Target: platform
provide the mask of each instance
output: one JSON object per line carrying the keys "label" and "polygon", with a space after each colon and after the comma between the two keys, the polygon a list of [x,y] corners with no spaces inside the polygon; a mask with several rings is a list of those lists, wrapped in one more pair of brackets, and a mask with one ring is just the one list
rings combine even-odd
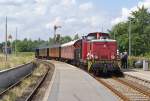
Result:
{"label": "platform", "polygon": [[139,78],[143,80],[148,81],[150,82],[150,71],[145,71],[142,69],[123,69],[122,72],[123,70],[124,74],[126,74]]}
{"label": "platform", "polygon": [[64,63],[55,61],[51,61],[55,66],[55,71],[52,79],[51,84],[47,90],[46,94],[45,99],[44,101],[118,101],[118,97],[115,96],[110,90],[105,87],[92,77],[88,74],[82,70],[71,65]]}

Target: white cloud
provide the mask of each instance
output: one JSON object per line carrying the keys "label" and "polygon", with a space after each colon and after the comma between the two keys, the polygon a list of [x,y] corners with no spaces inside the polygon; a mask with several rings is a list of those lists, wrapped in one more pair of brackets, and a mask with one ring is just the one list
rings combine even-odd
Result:
{"label": "white cloud", "polygon": [[88,25],[93,27],[100,26],[101,22],[102,23],[103,20],[104,19],[99,16],[92,16],[90,17],[84,18],[82,21],[83,23],[88,24]]}
{"label": "white cloud", "polygon": [[61,17],[56,17],[55,19],[48,24],[47,25],[46,27],[49,28],[49,26],[52,30],[55,25],[58,26],[62,26],[63,25],[63,21]]}
{"label": "white cloud", "polygon": [[150,8],[150,0],[144,0],[143,2],[139,2],[138,5],[140,7],[142,7],[143,5],[147,8]]}
{"label": "white cloud", "polygon": [[122,12],[121,16],[116,18],[111,21],[111,24],[114,25],[120,22],[122,22],[126,21],[129,16],[131,16],[131,12],[139,10],[138,9],[138,7],[142,7],[144,4],[144,7],[148,8],[149,11],[150,9],[150,0],[144,0],[139,2],[138,1],[138,5],[131,8],[122,8]]}
{"label": "white cloud", "polygon": [[67,6],[75,5],[76,4],[76,0],[62,0],[62,5]]}
{"label": "white cloud", "polygon": [[66,24],[71,23],[73,23],[77,21],[78,20],[74,18],[70,18],[65,21]]}
{"label": "white cloud", "polygon": [[79,6],[79,9],[84,11],[88,11],[88,10],[93,8],[93,4],[90,2],[86,2],[88,3],[84,3]]}
{"label": "white cloud", "polygon": [[131,11],[126,8],[122,8],[122,12],[121,17],[118,17],[114,19],[111,23],[114,25],[120,22],[123,22],[127,20],[130,15],[130,13]]}
{"label": "white cloud", "polygon": [[104,21],[106,25],[107,23],[108,25],[109,21],[105,21],[106,17],[100,13],[98,13],[96,9],[93,9],[97,7],[95,7],[93,2],[88,1],[81,4],[81,1],[77,0],[27,0],[0,0],[0,9],[3,9],[0,14],[0,42],[4,41],[5,25],[5,17],[7,14],[8,18],[8,33],[14,34],[13,35],[13,39],[15,36],[15,28],[18,27],[18,39],[22,39],[26,37],[33,39],[38,39],[39,37],[42,39],[47,40],[49,36],[50,37],[53,37],[53,29],[54,25],[59,25],[63,27],[58,31],[63,35],[69,35],[73,36],[75,32],[76,33],[85,33],[95,31],[99,31],[99,27]]}
{"label": "white cloud", "polygon": [[[2,9],[0,15],[0,42],[4,41],[5,25],[5,17],[7,14],[8,18],[8,33],[14,34],[12,35],[15,36],[15,27],[18,27],[18,39],[22,39],[26,37],[34,39],[38,39],[39,38],[47,40],[49,36],[50,37],[53,37],[53,26],[55,25],[59,25],[63,27],[58,31],[63,35],[72,35],[73,37],[73,33],[86,33],[96,31],[101,31],[101,27],[104,26],[104,30],[111,27],[110,21],[113,24],[119,23],[118,22],[127,20],[128,16],[130,16],[131,11],[133,11],[137,10],[137,7],[135,6],[131,8],[122,8],[120,15],[116,18],[114,20],[113,17],[109,15],[111,13],[104,10],[100,9],[100,5],[98,5],[93,2],[89,0],[82,0],[84,1],[78,0],[0,0],[0,9]],[[148,8],[150,8],[150,0],[144,0],[138,3],[139,8],[143,5]],[[109,20],[113,19],[112,22]],[[115,13],[116,17],[117,13]],[[109,16],[110,18],[107,17]]]}

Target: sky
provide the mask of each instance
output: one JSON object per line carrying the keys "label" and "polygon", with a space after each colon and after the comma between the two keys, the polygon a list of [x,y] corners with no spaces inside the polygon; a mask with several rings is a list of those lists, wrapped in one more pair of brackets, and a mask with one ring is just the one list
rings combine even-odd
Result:
{"label": "sky", "polygon": [[5,39],[5,19],[7,15],[8,21],[8,34],[12,35],[13,41],[15,38],[15,34],[16,26],[18,29],[18,39],[23,40],[21,39],[28,38],[29,38],[33,40],[39,39],[48,40],[49,37],[53,37],[54,30],[53,29],[54,25],[60,26],[62,27],[57,30],[57,33],[61,34],[61,36],[68,35],[73,36],[78,33],[80,35],[78,36],[86,35],[87,33],[100,31],[107,32],[107,29],[111,29],[113,25],[114,25],[122,21],[126,21],[131,12],[137,10],[137,6],[140,7],[144,4],[145,7],[150,9],[150,0],[0,0],[0,10],[1,8],[0,17],[0,42],[4,41]]}

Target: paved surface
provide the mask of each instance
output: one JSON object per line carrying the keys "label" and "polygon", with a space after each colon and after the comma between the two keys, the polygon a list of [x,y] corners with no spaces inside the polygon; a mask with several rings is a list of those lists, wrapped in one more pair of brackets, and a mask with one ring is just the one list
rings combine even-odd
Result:
{"label": "paved surface", "polygon": [[63,63],[54,61],[50,61],[55,64],[55,71],[53,77],[52,85],[48,88],[51,88],[49,89],[48,101],[118,101],[118,98],[110,91],[93,78],[85,72],[75,67],[68,64]]}
{"label": "paved surface", "polygon": [[144,71],[141,69],[129,69],[127,70],[123,70],[125,74],[126,74],[137,77],[144,80],[149,81],[150,81],[150,71]]}

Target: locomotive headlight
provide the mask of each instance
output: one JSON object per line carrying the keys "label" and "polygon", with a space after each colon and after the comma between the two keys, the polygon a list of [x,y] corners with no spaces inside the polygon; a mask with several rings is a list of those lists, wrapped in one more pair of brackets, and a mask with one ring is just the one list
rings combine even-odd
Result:
{"label": "locomotive headlight", "polygon": [[96,55],[93,57],[96,59],[98,59],[98,56]]}
{"label": "locomotive headlight", "polygon": [[111,55],[111,59],[115,59],[115,56],[113,55]]}
{"label": "locomotive headlight", "polygon": [[94,57],[92,53],[91,56],[92,59]]}

